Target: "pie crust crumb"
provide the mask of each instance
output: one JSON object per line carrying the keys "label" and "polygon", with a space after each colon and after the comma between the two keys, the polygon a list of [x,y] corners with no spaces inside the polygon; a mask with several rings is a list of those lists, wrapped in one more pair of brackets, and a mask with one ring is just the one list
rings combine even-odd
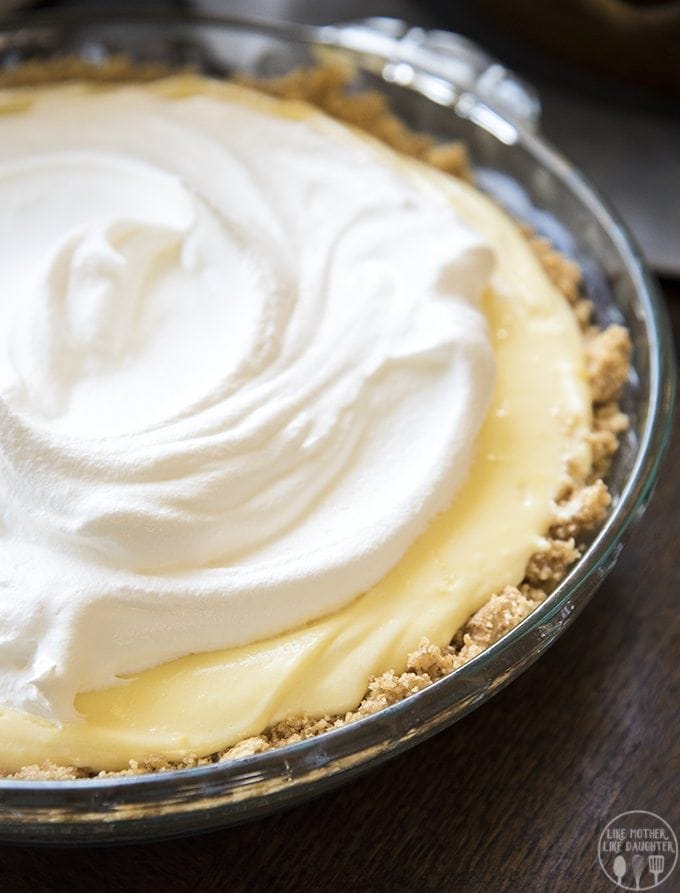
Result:
{"label": "pie crust crumb", "polygon": [[596,406],[614,401],[619,398],[627,377],[631,348],[630,336],[626,329],[618,325],[612,325],[601,331],[589,329],[586,351],[588,376],[593,398],[593,402]]}

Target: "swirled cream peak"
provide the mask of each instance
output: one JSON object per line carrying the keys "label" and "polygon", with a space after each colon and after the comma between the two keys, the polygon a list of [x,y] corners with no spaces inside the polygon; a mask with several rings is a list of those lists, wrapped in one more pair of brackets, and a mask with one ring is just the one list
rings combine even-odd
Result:
{"label": "swirled cream peak", "polygon": [[186,654],[248,643],[295,627],[340,607],[384,576],[433,517],[450,502],[466,473],[492,388],[493,360],[478,300],[492,268],[492,251],[460,222],[448,203],[363,138],[322,117],[231,87],[202,91],[174,79],[157,86],[134,86],[94,91],[76,87],[38,90],[24,109],[0,115],[0,704],[67,720],[76,692],[111,685],[120,677]]}

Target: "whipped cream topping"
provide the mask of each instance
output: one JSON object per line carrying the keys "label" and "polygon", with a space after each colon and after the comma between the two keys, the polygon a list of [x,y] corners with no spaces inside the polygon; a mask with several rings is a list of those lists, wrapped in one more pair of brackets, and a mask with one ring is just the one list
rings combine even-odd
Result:
{"label": "whipped cream topping", "polygon": [[60,720],[72,719],[74,695],[179,656],[246,644],[293,628],[342,606],[383,577],[463,483],[493,388],[493,358],[479,301],[493,265],[493,251],[460,221],[448,203],[362,138],[323,117],[226,87],[221,94],[172,97],[167,85],[92,91],[75,87],[39,91],[26,109],[0,115],[0,704]]}

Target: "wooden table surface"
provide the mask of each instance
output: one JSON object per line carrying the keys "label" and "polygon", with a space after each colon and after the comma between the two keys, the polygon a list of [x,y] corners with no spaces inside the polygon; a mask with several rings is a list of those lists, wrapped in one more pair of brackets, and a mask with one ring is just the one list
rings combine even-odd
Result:
{"label": "wooden table surface", "polygon": [[[185,840],[117,848],[69,850],[0,847],[0,891],[47,890],[121,891],[240,890],[400,890],[515,891],[604,891],[615,888],[602,874],[596,858],[598,836],[608,820],[627,810],[644,809],[661,815],[680,833],[678,694],[680,675],[677,596],[680,589],[680,466],[673,454],[680,446],[680,414],[676,412],[674,439],[652,503],[627,544],[617,566],[572,628],[523,676],[466,719],[369,774],[313,802],[240,827]],[[677,341],[680,336],[680,283],[665,283]],[[680,865],[662,891],[680,890]]]}

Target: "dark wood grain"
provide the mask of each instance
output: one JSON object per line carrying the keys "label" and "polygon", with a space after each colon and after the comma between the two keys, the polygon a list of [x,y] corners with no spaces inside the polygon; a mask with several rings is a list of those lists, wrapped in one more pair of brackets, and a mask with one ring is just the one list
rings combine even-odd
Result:
{"label": "dark wood grain", "polygon": [[[0,848],[0,890],[174,891],[193,890],[357,890],[566,891],[613,890],[597,866],[596,841],[605,823],[623,810],[646,809],[664,816],[680,833],[678,725],[679,641],[678,633],[680,466],[673,455],[680,446],[680,416],[677,412],[674,440],[655,497],[616,567],[578,621],[538,663],[484,707],[450,729],[352,784],[316,801],[242,827],[187,840],[114,849],[54,850]],[[680,285],[666,285],[677,340],[680,330]],[[661,890],[680,890],[679,870]]]}

